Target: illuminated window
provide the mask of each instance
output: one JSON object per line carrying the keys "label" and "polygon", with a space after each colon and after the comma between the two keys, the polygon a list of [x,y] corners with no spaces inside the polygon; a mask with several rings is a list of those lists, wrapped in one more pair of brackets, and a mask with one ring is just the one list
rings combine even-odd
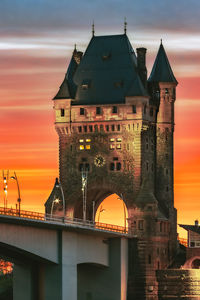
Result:
{"label": "illuminated window", "polygon": [[116,140],[114,138],[110,138],[110,142],[114,142]]}
{"label": "illuminated window", "polygon": [[84,150],[84,145],[80,145],[80,150]]}
{"label": "illuminated window", "polygon": [[65,110],[63,109],[60,110],[61,117],[64,117],[65,115]]}
{"label": "illuminated window", "polygon": [[91,146],[89,145],[85,145],[85,149],[88,150],[92,149],[91,148]]}
{"label": "illuminated window", "polygon": [[116,148],[115,147],[112,143],[110,146],[111,151],[112,150]]}
{"label": "illuminated window", "polygon": [[84,142],[84,139],[80,139],[79,142],[82,143]]}
{"label": "illuminated window", "polygon": [[86,142],[91,142],[91,139],[86,139]]}
{"label": "illuminated window", "polygon": [[119,149],[121,149],[121,144],[117,144],[116,148]]}
{"label": "illuminated window", "polygon": [[121,138],[117,138],[117,142],[121,142],[123,140]]}

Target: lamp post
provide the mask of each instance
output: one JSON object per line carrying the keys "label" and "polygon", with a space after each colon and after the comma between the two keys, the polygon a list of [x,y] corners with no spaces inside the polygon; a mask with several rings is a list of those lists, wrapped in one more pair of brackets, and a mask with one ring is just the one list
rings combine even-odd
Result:
{"label": "lamp post", "polygon": [[86,221],[86,213],[87,203],[86,205],[87,199],[87,179],[88,175],[87,172],[88,174],[87,170],[82,169],[82,186],[83,202],[83,221]]}
{"label": "lamp post", "polygon": [[103,208],[101,204],[98,216],[98,224],[100,220],[100,214],[106,210],[104,209]]}
{"label": "lamp post", "polygon": [[118,197],[118,200],[122,201],[123,205],[124,213],[124,223],[125,233],[126,231],[126,207],[123,199],[123,195],[121,193],[121,197]]}
{"label": "lamp post", "polygon": [[21,202],[20,191],[19,182],[17,177],[16,172],[14,172],[14,176],[11,176],[10,178],[16,181],[18,190],[18,199],[17,200],[19,204],[19,216],[20,218],[21,208]]}
{"label": "lamp post", "polygon": [[52,219],[54,205],[55,203],[59,203],[61,201],[57,198],[53,200],[51,208],[51,217]]}
{"label": "lamp post", "polygon": [[63,210],[63,217],[65,217],[65,209],[66,211],[65,203],[64,192],[61,184],[58,180],[58,178],[56,178],[56,187],[59,188],[60,188],[62,196]]}

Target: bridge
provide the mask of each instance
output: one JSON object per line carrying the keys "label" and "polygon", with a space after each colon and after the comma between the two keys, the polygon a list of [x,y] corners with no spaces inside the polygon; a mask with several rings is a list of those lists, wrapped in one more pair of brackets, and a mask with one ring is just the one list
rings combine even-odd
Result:
{"label": "bridge", "polygon": [[66,218],[26,211],[20,211],[13,209],[8,209],[0,208],[0,253],[2,257],[11,261],[14,263],[13,280],[13,288],[14,300],[105,300],[125,300],[127,295],[128,261],[128,238],[131,237],[124,227],[75,219]]}

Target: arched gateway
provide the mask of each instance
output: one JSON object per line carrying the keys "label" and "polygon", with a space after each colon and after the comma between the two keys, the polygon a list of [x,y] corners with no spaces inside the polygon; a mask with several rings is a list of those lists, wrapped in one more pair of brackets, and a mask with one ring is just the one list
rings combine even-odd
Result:
{"label": "arched gateway", "polygon": [[[159,268],[166,268],[172,261],[176,247],[176,211],[174,207],[173,192],[173,145],[175,92],[177,83],[171,68],[162,43],[160,47],[150,76],[147,81],[146,57],[146,48],[138,48],[136,55],[126,34],[106,36],[93,36],[84,54],[75,49],[72,56],[67,72],[58,92],[54,98],[55,127],[59,137],[59,155],[60,187],[57,182],[45,205],[46,213],[61,214],[74,218],[92,219],[95,212],[104,198],[114,193],[122,195],[128,211],[128,225],[130,234],[138,237],[135,245],[130,239],[129,276],[129,298],[136,296],[139,299],[157,299],[155,273],[159,263]],[[53,203],[57,197],[62,199],[60,185],[63,189],[65,202]]]}

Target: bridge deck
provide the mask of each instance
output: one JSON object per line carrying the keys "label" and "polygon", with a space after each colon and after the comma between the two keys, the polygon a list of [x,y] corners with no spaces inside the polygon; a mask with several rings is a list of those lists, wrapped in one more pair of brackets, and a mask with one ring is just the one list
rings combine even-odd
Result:
{"label": "bridge deck", "polygon": [[128,229],[122,226],[120,226],[109,224],[97,222],[93,222],[89,220],[84,221],[81,219],[75,219],[55,215],[51,215],[39,213],[37,212],[21,210],[19,213],[19,210],[0,207],[0,219],[18,221],[34,221],[33,223],[37,222],[38,224],[59,226],[63,226],[73,228],[87,229],[100,232],[109,232],[115,234],[126,236],[130,236],[129,232],[128,234]]}

